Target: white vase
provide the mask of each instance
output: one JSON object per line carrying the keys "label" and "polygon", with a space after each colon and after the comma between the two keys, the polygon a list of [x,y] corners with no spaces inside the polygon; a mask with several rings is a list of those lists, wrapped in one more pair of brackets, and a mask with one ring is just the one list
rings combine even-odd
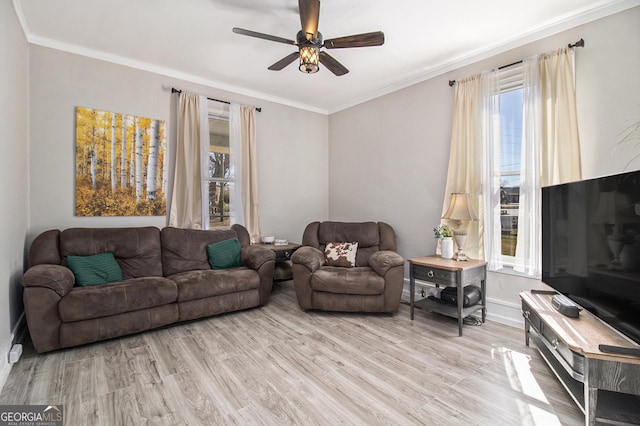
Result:
{"label": "white vase", "polygon": [[452,238],[450,237],[444,237],[441,241],[441,257],[446,259],[450,259],[453,258],[454,252],[454,243]]}

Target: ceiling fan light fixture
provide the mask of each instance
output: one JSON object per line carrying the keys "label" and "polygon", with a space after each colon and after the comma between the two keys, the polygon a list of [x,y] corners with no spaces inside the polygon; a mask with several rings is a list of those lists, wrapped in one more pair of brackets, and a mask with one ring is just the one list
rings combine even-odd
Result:
{"label": "ceiling fan light fixture", "polygon": [[309,74],[316,73],[319,69],[318,63],[319,61],[319,48],[315,46],[301,46],[299,50],[300,57],[300,61],[299,70],[304,73]]}

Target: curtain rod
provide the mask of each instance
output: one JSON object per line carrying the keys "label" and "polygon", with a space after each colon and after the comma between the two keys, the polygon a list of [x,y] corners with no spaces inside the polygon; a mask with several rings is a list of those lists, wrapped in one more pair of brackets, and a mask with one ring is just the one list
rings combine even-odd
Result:
{"label": "curtain rod", "polygon": [[[213,101],[227,104],[231,104],[231,102],[207,97],[207,99]],[[172,93],[177,93],[179,94],[183,91],[172,87],[171,92]],[[257,112],[261,112],[261,107],[255,107],[255,109]]]}
{"label": "curtain rod", "polygon": [[[575,43],[571,44],[568,44],[568,48],[582,47],[586,46],[585,45],[584,39],[581,38],[580,40]],[[498,70],[504,69],[512,66],[515,65],[523,63],[523,60],[520,60],[509,64],[498,67]],[[449,80],[449,86],[452,87],[455,85],[456,81],[454,80]]]}

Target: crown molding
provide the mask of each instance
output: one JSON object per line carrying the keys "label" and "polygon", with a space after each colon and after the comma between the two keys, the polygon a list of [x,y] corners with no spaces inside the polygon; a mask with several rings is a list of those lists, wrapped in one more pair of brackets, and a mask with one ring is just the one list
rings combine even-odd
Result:
{"label": "crown molding", "polygon": [[12,0],[14,9],[28,43],[87,57],[190,82],[229,92],[320,114],[329,115],[400,90],[496,55],[572,28],[640,5],[640,0],[604,0],[589,7],[577,10],[516,35],[505,41],[485,47],[428,68],[423,72],[394,84],[379,89],[335,107],[326,109],[261,92],[187,73],[169,68],[95,50],[35,35],[30,32],[22,11],[20,0]]}
{"label": "crown molding", "polygon": [[17,18],[22,29],[24,35],[28,42],[30,37],[30,32],[23,13],[20,1],[18,0],[12,0],[12,5]]}
{"label": "crown molding", "polygon": [[[640,6],[640,0],[603,0],[595,5],[581,9],[518,34],[503,42],[497,43],[433,66],[415,76],[411,77],[399,82],[380,89],[365,96],[360,97],[334,108],[329,108],[329,114],[335,113],[422,82],[513,49],[578,26],[636,7]],[[573,42],[576,40],[568,40],[567,42]]]}
{"label": "crown molding", "polygon": [[233,93],[283,105],[324,115],[328,115],[328,111],[325,109],[256,91],[191,74],[168,68],[96,50],[35,35],[30,32],[21,7],[20,0],[12,0],[15,13],[28,43],[95,59],[161,75]]}
{"label": "crown molding", "polygon": [[189,82],[261,100],[321,114],[325,115],[329,114],[327,110],[265,93],[251,90],[238,86],[206,78],[200,76],[145,62],[132,59],[55,40],[31,34],[28,39],[31,44],[58,50],[123,66]]}

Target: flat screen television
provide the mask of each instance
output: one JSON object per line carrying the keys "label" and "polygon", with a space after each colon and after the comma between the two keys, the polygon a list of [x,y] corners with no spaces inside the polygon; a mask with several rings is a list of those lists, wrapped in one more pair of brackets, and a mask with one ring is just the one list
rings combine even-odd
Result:
{"label": "flat screen television", "polygon": [[636,342],[640,344],[640,170],[542,188],[542,280],[557,291],[567,296],[576,303]]}

